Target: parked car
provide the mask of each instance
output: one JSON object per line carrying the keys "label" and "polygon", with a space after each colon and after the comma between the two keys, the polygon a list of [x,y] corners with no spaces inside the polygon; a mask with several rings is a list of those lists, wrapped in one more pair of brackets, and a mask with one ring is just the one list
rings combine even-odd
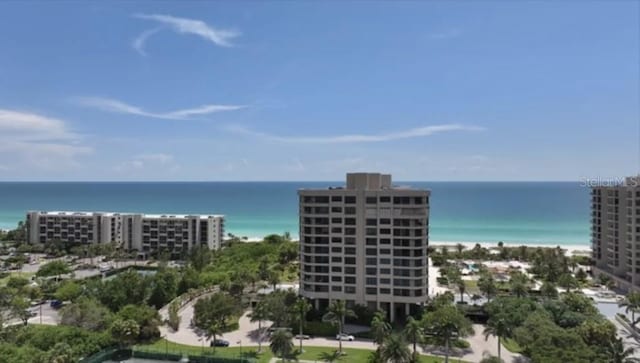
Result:
{"label": "parked car", "polygon": [[336,337],[337,340],[348,341],[354,341],[355,339],[353,335],[350,335],[343,333],[339,334],[337,334]]}
{"label": "parked car", "polygon": [[215,340],[210,342],[210,346],[213,347],[227,347],[229,346],[229,342],[227,340],[217,339]]}
{"label": "parked car", "polygon": [[295,334],[295,339],[301,339],[305,340],[310,339],[310,336],[309,335],[301,334],[297,334],[296,336]]}
{"label": "parked car", "polygon": [[62,307],[63,304],[62,301],[58,300],[51,300],[50,304],[50,308],[51,307],[55,309]]}

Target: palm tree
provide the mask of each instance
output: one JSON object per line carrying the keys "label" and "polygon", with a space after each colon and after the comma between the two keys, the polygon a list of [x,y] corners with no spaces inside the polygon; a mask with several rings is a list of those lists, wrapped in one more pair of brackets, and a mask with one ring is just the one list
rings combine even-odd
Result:
{"label": "palm tree", "polygon": [[[346,317],[357,317],[354,311],[347,308],[344,300],[335,300],[331,302],[331,303],[322,319],[324,322],[328,322],[338,326],[338,333],[341,334],[343,333],[344,321]],[[339,353],[342,354],[342,339],[339,339]]]}
{"label": "palm tree", "polygon": [[498,358],[501,359],[501,352],[502,338],[510,337],[512,328],[507,320],[501,317],[493,317],[495,318],[489,319],[483,333],[486,341],[490,335],[497,337],[498,343]]}
{"label": "palm tree", "polygon": [[296,301],[293,309],[299,322],[299,336],[300,352],[303,353],[302,341],[303,343],[303,325],[306,319],[306,315],[312,307],[305,298],[299,297]]}
{"label": "palm tree", "polygon": [[319,356],[319,359],[323,362],[330,363],[337,362],[341,356],[340,352],[336,351],[331,351],[333,352],[321,352]]}
{"label": "palm tree", "polygon": [[290,332],[284,329],[277,329],[272,333],[270,340],[270,348],[274,355],[281,357],[283,363],[288,355],[290,355],[293,350],[292,336]]}
{"label": "palm tree", "polygon": [[383,362],[390,363],[408,363],[411,359],[412,355],[408,347],[406,342],[401,335],[397,334],[392,334],[386,338],[380,348],[380,354]]}
{"label": "palm tree", "polygon": [[460,293],[460,302],[463,303],[464,303],[464,294],[466,291],[466,285],[463,279],[461,278],[459,278],[456,282],[457,287]]}
{"label": "palm tree", "polygon": [[456,246],[457,254],[457,258],[460,259],[462,258],[462,254],[463,252],[466,248],[463,244],[459,243]]}
{"label": "palm tree", "polygon": [[607,353],[609,358],[608,362],[615,363],[633,363],[640,362],[640,359],[634,358],[632,356],[634,353],[634,348],[625,348],[622,338],[617,338],[610,342],[607,348]]}
{"label": "palm tree", "polygon": [[550,299],[554,299],[558,297],[558,292],[556,286],[552,282],[546,281],[544,281],[540,288],[540,292],[543,297]]}
{"label": "palm tree", "polygon": [[391,326],[386,320],[386,314],[382,311],[377,311],[374,316],[371,322],[371,332],[374,338],[374,343],[380,346],[384,340],[389,334],[391,330]]}
{"label": "palm tree", "polygon": [[640,292],[630,292],[623,301],[619,303],[619,307],[624,307],[626,313],[631,312],[632,316],[631,323],[634,328],[636,323],[635,314],[636,312],[640,311]]}
{"label": "palm tree", "polygon": [[423,331],[420,321],[416,320],[411,315],[407,320],[403,333],[408,340],[412,343],[413,347],[413,355],[417,354],[416,353],[416,346],[418,341],[419,341]]}
{"label": "palm tree", "polygon": [[206,337],[212,342],[213,351],[215,354],[215,350],[216,344],[215,345],[216,338],[217,336],[222,333],[222,327],[220,323],[218,322],[214,322],[206,329],[205,333]]}
{"label": "palm tree", "polygon": [[443,305],[433,311],[426,313],[423,317],[423,323],[425,328],[425,334],[436,336],[440,339],[445,342],[445,363],[449,361],[451,339],[456,338],[461,338],[473,332],[471,323],[460,311],[456,306],[450,305]]}
{"label": "palm tree", "polygon": [[486,297],[489,302],[493,296],[497,293],[497,286],[494,278],[491,273],[487,272],[482,274],[478,280],[477,286],[481,293]]}
{"label": "palm tree", "polygon": [[521,297],[526,295],[528,291],[528,287],[529,279],[524,273],[518,271],[513,273],[512,272],[509,282],[509,288],[510,292],[518,297]]}
{"label": "palm tree", "polygon": [[258,353],[262,352],[261,344],[263,335],[262,326],[262,321],[267,320],[269,312],[266,304],[263,299],[262,301],[258,302],[250,314],[250,318],[252,322],[258,321],[258,342],[259,346],[258,349]]}

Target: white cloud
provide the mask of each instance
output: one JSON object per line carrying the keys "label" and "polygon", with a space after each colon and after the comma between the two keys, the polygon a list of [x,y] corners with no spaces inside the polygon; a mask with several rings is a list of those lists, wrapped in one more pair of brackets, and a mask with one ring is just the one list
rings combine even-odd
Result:
{"label": "white cloud", "polygon": [[175,172],[179,170],[179,166],[175,161],[173,155],[162,153],[153,153],[149,154],[142,154],[136,155],[129,160],[125,161],[114,167],[114,170],[121,172],[128,172],[132,171],[153,169],[164,172]]}
{"label": "white cloud", "polygon": [[281,136],[258,132],[245,128],[236,126],[232,126],[227,128],[230,132],[252,136],[271,141],[299,143],[361,143],[382,142],[421,137],[425,137],[440,133],[456,131],[480,131],[485,129],[481,127],[471,126],[456,124],[444,124],[440,125],[427,126],[394,132],[368,135],[362,134],[350,134],[321,137],[305,136]]}
{"label": "white cloud", "polygon": [[[239,36],[240,32],[234,30],[222,29],[217,29],[200,20],[194,19],[175,17],[170,15],[156,14],[137,14],[133,16],[141,19],[154,21],[159,23],[180,34],[192,34],[200,37],[219,46],[226,47],[233,46],[232,40]],[[144,55],[144,45],[149,38],[160,30],[160,28],[156,29],[149,29],[137,36],[132,44],[133,48],[140,53]]]}
{"label": "white cloud", "polygon": [[57,169],[65,167],[77,166],[76,156],[92,153],[92,148],[80,144],[82,136],[71,131],[65,121],[35,113],[8,109],[0,109],[0,152],[5,156],[9,156],[12,161],[16,158],[29,164],[45,169]]}
{"label": "white cloud", "polygon": [[218,112],[238,110],[247,107],[242,105],[216,105],[212,104],[199,106],[189,109],[185,109],[161,113],[149,112],[139,107],[128,104],[118,100],[100,97],[79,97],[74,99],[75,102],[83,106],[96,108],[104,111],[117,113],[134,115],[154,118],[176,120],[187,120],[195,116],[210,114]]}
{"label": "white cloud", "polygon": [[149,29],[145,31],[140,34],[134,39],[132,43],[132,47],[140,54],[144,56],[146,56],[146,51],[145,53],[144,47],[146,40],[151,36],[158,32],[162,28],[152,28],[154,29]]}

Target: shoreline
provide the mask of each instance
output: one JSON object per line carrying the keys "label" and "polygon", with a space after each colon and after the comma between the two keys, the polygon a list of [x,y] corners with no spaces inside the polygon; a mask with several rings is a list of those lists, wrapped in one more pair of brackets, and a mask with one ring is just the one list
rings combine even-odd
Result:
{"label": "shoreline", "polygon": [[[511,248],[523,246],[527,246],[529,248],[555,248],[559,246],[561,249],[565,250],[568,255],[580,255],[591,254],[591,246],[587,244],[562,244],[560,243],[550,244],[532,243],[524,242],[503,242],[504,247],[511,247]],[[477,243],[484,248],[492,249],[498,248],[498,242],[491,243],[487,242],[471,242],[467,241],[463,242],[430,241],[428,246],[435,247],[447,247],[451,249],[455,249],[456,245],[461,244],[466,247],[466,250],[473,249]]]}
{"label": "shoreline", "polygon": [[[525,246],[529,248],[555,248],[559,246],[569,254],[591,254],[591,246],[588,244],[569,244],[557,243],[551,244],[525,242],[503,242],[504,246],[512,248],[516,247]],[[474,248],[477,243],[482,247],[490,249],[494,248],[498,248],[498,242],[484,242],[462,241],[429,241],[429,246],[434,247],[442,247],[446,246],[454,250],[457,244],[461,244],[466,247],[467,250]],[[260,242],[264,239],[261,237],[249,237],[245,242]],[[298,241],[297,236],[292,236],[292,241]]]}

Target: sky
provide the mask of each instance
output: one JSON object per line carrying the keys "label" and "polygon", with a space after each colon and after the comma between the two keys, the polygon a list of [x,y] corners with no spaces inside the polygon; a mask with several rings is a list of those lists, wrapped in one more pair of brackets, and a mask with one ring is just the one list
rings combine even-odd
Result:
{"label": "sky", "polygon": [[640,3],[636,1],[444,2],[215,2],[193,1],[133,2],[30,2],[0,1],[0,181],[179,181],[342,180],[348,171],[374,171],[392,173],[395,180],[433,181],[534,180],[574,180],[617,177],[640,173]]}

